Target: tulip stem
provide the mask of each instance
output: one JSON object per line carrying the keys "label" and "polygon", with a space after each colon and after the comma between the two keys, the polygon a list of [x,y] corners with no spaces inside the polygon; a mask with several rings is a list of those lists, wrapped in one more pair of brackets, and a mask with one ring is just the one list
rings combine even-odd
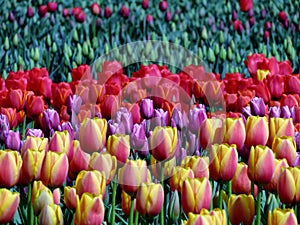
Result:
{"label": "tulip stem", "polygon": [[27,193],[28,191],[28,195],[27,204],[28,202],[27,211],[27,224],[32,225],[34,224],[34,216],[33,209],[31,201],[32,191],[32,183],[29,183]]}
{"label": "tulip stem", "polygon": [[24,117],[22,131],[22,139],[25,139],[25,135],[26,125],[26,115],[25,113]]}
{"label": "tulip stem", "polygon": [[228,183],[228,198],[231,196],[232,192],[232,183],[230,180]]}
{"label": "tulip stem", "polygon": [[222,194],[223,184],[224,183],[220,182],[219,194],[218,199],[218,203],[219,209],[223,210],[222,209]]}
{"label": "tulip stem", "polygon": [[138,211],[136,211],[135,214],[135,225],[138,225],[139,215]]}
{"label": "tulip stem", "polygon": [[112,198],[112,204],[111,219],[111,224],[115,224],[115,210],[116,194],[117,183],[116,180],[116,176],[114,176],[113,183]]}
{"label": "tulip stem", "polygon": [[[161,172],[160,181],[164,191],[164,162],[161,162]],[[160,212],[160,224],[163,225],[164,225],[164,217],[165,219],[164,214],[164,210],[165,202],[164,200],[164,204]]]}
{"label": "tulip stem", "polygon": [[261,223],[261,201],[262,195],[261,191],[262,193],[261,187],[262,186],[258,185],[258,194],[256,204],[256,225],[260,225]]}
{"label": "tulip stem", "polygon": [[134,207],[134,199],[132,196],[131,201],[130,210],[129,221],[129,225],[133,225],[133,221]]}

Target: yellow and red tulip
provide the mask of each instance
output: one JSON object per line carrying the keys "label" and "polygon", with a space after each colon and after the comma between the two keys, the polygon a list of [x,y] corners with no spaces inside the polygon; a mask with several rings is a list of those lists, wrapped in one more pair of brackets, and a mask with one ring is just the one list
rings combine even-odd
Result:
{"label": "yellow and red tulip", "polygon": [[289,166],[292,166],[294,163],[296,156],[296,152],[297,148],[296,147],[296,143],[294,139],[294,137],[288,136],[283,136],[279,137],[275,137],[273,140],[272,149],[274,153],[276,158],[281,159],[285,158],[287,161]]}
{"label": "yellow and red tulip", "polygon": [[214,144],[210,152],[210,162],[209,167],[210,175],[214,180],[226,182],[231,180],[235,174],[238,161],[238,155],[237,151],[236,146],[235,144],[230,145],[226,144]]}
{"label": "yellow and red tulip", "polygon": [[101,150],[105,146],[107,127],[107,122],[105,119],[101,119],[96,117],[92,119],[88,118],[85,118],[81,125],[79,135],[79,139],[82,150],[88,153],[93,153],[93,152]]}
{"label": "yellow and red tulip", "polygon": [[293,209],[284,209],[276,208],[272,211],[273,212],[269,211],[268,216],[268,225],[297,225],[298,223],[296,215]]}
{"label": "yellow and red tulip", "polygon": [[169,180],[170,187],[172,191],[176,190],[180,192],[181,192],[182,186],[184,181],[188,178],[194,178],[194,174],[192,170],[193,169],[187,168],[187,169],[180,166],[177,166],[172,169],[171,176]]}
{"label": "yellow and red tulip", "polygon": [[211,186],[209,180],[205,177],[203,178],[192,178],[184,180],[181,191],[181,199],[182,207],[185,213],[188,214],[189,212],[196,213],[200,213],[201,209],[206,208],[204,209],[209,209],[211,200],[212,191]]}
{"label": "yellow and red tulip", "polygon": [[270,118],[269,131],[270,135],[269,136],[268,145],[271,146],[275,137],[288,136],[294,137],[294,130],[295,130],[292,118]]}
{"label": "yellow and red tulip", "polygon": [[259,145],[264,145],[267,143],[269,136],[269,129],[268,122],[266,117],[253,116],[249,116],[247,119],[246,124],[246,139],[245,144],[247,147]]}
{"label": "yellow and red tulip", "polygon": [[208,157],[192,156],[187,156],[182,160],[181,165],[182,167],[187,169],[188,168],[192,169],[195,178],[200,178],[204,177],[209,178],[209,159]]}
{"label": "yellow and red tulip", "polygon": [[27,136],[25,141],[22,147],[21,152],[22,158],[24,154],[28,149],[32,149],[38,151],[47,151],[48,149],[48,138],[44,138],[31,136]]}
{"label": "yellow and red tulip", "polygon": [[252,195],[247,195],[243,194],[239,195],[234,195],[234,194],[229,197],[228,204],[228,211],[229,219],[232,225],[238,225],[242,223],[246,225],[251,225],[253,221],[255,213],[255,210],[254,199]]}
{"label": "yellow and red tulip", "polygon": [[188,225],[199,225],[197,224],[204,225],[214,225],[216,224],[214,218],[214,217],[209,214],[199,214],[189,213],[188,216],[188,220],[183,224]]}
{"label": "yellow and red tulip", "polygon": [[76,188],[74,187],[66,186],[64,189],[64,202],[67,208],[72,209],[76,209],[76,197],[77,199]]}
{"label": "yellow and red tulip", "polygon": [[[121,201],[122,211],[128,216],[130,215],[131,199],[132,198],[131,195],[127,194],[126,192],[122,190],[121,197]],[[136,210],[136,199],[134,199],[134,213]]]}
{"label": "yellow and red tulip", "polygon": [[154,216],[158,215],[161,210],[162,207],[164,202],[164,192],[163,188],[161,184],[149,183],[142,183],[137,192],[136,199],[136,208],[140,215],[149,216]]}
{"label": "yellow and red tulip", "polygon": [[[172,170],[176,165],[176,157],[173,157],[167,161],[163,162],[164,164],[164,178],[166,179],[172,176]],[[150,167],[153,175],[154,175],[155,178],[160,179],[161,175],[161,169],[162,163],[158,161],[153,157],[151,157],[151,163]]]}
{"label": "yellow and red tulip", "polygon": [[45,206],[44,206],[39,215],[39,223],[45,225],[64,225],[63,214],[60,206],[56,204],[49,204]]}
{"label": "yellow and red tulip", "polygon": [[10,190],[3,188],[1,188],[0,191],[0,223],[3,224],[9,223],[13,217],[19,205],[20,199],[19,193],[13,192],[10,191]]}
{"label": "yellow and red tulip", "polygon": [[104,212],[105,210],[101,195],[97,196],[98,195],[93,195],[89,193],[83,193],[79,201],[79,198],[77,198],[76,212],[75,215],[75,219],[74,221],[75,225],[80,225],[84,224],[95,225],[102,224],[104,217]]}
{"label": "yellow and red tulip", "polygon": [[36,181],[33,183],[32,192],[32,196],[31,201],[35,215],[39,215],[41,211],[46,205],[50,204],[54,204],[53,194],[52,194],[51,190],[47,187],[40,181]]}
{"label": "yellow and red tulip", "polygon": [[205,120],[204,120],[200,126],[199,137],[199,142],[201,147],[205,149],[210,147],[211,145],[219,143],[219,144],[222,143],[224,136],[225,127],[222,120],[218,118],[209,118]]}
{"label": "yellow and red tulip", "polygon": [[238,150],[242,149],[243,148],[246,137],[246,132],[245,125],[242,118],[226,118],[225,121],[225,129],[226,129],[223,142],[226,143],[231,144],[235,144]]}
{"label": "yellow and red tulip", "polygon": [[61,153],[66,153],[68,157],[69,162],[70,162],[73,156],[74,149],[73,148],[72,138],[67,130],[63,130],[65,131],[55,131],[55,132],[51,138],[49,144],[49,150],[54,152]]}
{"label": "yellow and red tulip", "polygon": [[116,157],[117,160],[122,163],[125,163],[129,156],[130,152],[130,137],[129,135],[119,134],[115,134],[110,136],[109,135],[107,142],[107,152]]}
{"label": "yellow and red tulip", "polygon": [[150,141],[150,149],[152,150],[152,154],[155,159],[159,161],[162,161],[174,156],[176,150],[178,138],[177,135],[177,129],[174,127],[164,127],[158,126],[154,128]]}

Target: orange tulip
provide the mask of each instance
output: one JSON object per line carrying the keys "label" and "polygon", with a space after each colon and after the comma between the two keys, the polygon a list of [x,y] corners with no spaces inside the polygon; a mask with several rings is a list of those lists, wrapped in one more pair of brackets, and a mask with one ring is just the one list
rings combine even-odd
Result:
{"label": "orange tulip", "polygon": [[269,135],[269,131],[268,122],[266,117],[253,116],[249,116],[247,119],[246,124],[246,139],[245,144],[247,147],[259,145],[265,145],[267,142]]}
{"label": "orange tulip", "polygon": [[112,155],[114,155],[119,162],[124,163],[125,163],[130,153],[130,137],[129,135],[119,134],[116,134],[109,136],[107,142],[107,152],[108,152]]}
{"label": "orange tulip", "polygon": [[268,225],[296,225],[298,224],[296,215],[293,209],[285,209],[275,208],[273,212],[269,211],[268,216]]}
{"label": "orange tulip", "polygon": [[272,149],[274,153],[276,158],[281,159],[285,158],[287,161],[289,166],[292,166],[294,163],[296,156],[296,143],[294,139],[294,137],[288,136],[282,136],[280,137],[275,137],[273,140]]}
{"label": "orange tulip", "polygon": [[264,184],[269,183],[272,179],[274,173],[275,167],[275,157],[271,149],[265,146],[258,145],[255,147],[251,146],[250,154],[248,162],[248,175],[251,181],[252,181],[258,184]]}
{"label": "orange tulip", "polygon": [[224,137],[224,143],[232,144],[236,144],[238,150],[242,149],[243,148],[246,137],[246,134],[245,125],[242,118],[226,118],[225,121],[225,127],[226,129]]}
{"label": "orange tulip", "polygon": [[234,194],[229,197],[228,204],[228,213],[229,219],[232,224],[233,225],[239,225],[241,222],[246,225],[251,225],[253,221],[255,212],[254,199],[252,195],[247,195],[243,194],[239,195],[234,195]]}
{"label": "orange tulip", "polygon": [[[122,210],[128,217],[130,215],[131,199],[132,198],[131,195],[127,194],[126,192],[122,190],[121,196],[121,200]],[[134,213],[136,210],[136,199],[134,199]]]}

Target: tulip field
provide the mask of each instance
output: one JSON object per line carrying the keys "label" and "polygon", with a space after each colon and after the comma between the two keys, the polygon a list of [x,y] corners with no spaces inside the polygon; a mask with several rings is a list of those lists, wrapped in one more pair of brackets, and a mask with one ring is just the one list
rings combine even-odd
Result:
{"label": "tulip field", "polygon": [[146,0],[111,1],[48,0],[22,1],[1,1],[0,70],[0,224],[19,225],[91,225],[108,224],[131,225],[143,224],[208,225],[297,225],[300,220],[300,0],[261,1],[257,0],[221,1],[196,0],[192,1]]}

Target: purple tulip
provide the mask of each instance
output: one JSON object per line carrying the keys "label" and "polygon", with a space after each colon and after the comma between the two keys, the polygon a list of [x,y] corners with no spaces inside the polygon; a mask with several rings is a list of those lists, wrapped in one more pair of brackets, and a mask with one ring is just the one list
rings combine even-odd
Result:
{"label": "purple tulip", "polygon": [[154,111],[153,100],[149,99],[143,99],[140,103],[140,112],[142,117],[146,119],[149,119],[153,117]]}
{"label": "purple tulip", "polygon": [[279,118],[281,114],[281,111],[279,107],[273,106],[269,108],[269,117],[272,118],[270,117]]}
{"label": "purple tulip", "polygon": [[192,133],[197,134],[199,134],[198,133],[200,126],[205,119],[207,119],[207,115],[206,111],[205,106],[201,105],[189,111],[189,121],[188,128]]}
{"label": "purple tulip", "polygon": [[262,18],[265,18],[267,14],[267,13],[266,9],[262,9],[261,14]]}
{"label": "purple tulip", "polygon": [[187,138],[186,136],[188,144],[187,149],[187,154],[189,155],[193,155],[195,152],[197,148],[196,137],[197,136],[193,133],[189,131],[187,133]]}
{"label": "purple tulip", "polygon": [[299,166],[300,166],[300,152],[297,152],[296,155],[295,161],[294,162],[294,166],[293,164],[294,167]]}
{"label": "purple tulip", "polygon": [[300,132],[296,132],[295,136],[294,134],[294,139],[296,143],[297,151],[300,151]]}
{"label": "purple tulip", "polygon": [[232,12],[232,20],[235,21],[237,20],[238,16],[237,17],[237,13],[234,9]]}
{"label": "purple tulip", "polygon": [[145,142],[147,142],[147,139],[145,131],[146,130],[145,125],[145,123],[141,123],[143,124],[134,124],[133,129],[131,135],[131,144],[133,149],[138,149],[142,148]]}
{"label": "purple tulip", "polygon": [[266,107],[263,99],[262,98],[254,97],[250,102],[251,113],[255,116],[265,116],[266,112]]}
{"label": "purple tulip", "polygon": [[70,134],[72,141],[74,138],[74,130],[72,124],[69,122],[63,122],[62,124],[58,126],[58,130],[61,131],[65,130],[68,131],[69,135]]}
{"label": "purple tulip", "polygon": [[290,116],[292,119],[295,124],[296,117],[295,116],[295,112],[294,105],[290,110],[291,116]]}
{"label": "purple tulip", "polygon": [[81,105],[82,105],[82,98],[80,96],[76,95],[70,95],[67,99],[67,112],[71,115],[73,111],[76,115],[79,114]]}
{"label": "purple tulip", "polygon": [[22,145],[21,141],[20,132],[18,131],[15,132],[11,130],[9,130],[9,131],[4,142],[5,142],[5,146],[7,150],[8,149],[20,151]]}
{"label": "purple tulip", "polygon": [[8,132],[9,132],[10,128],[9,122],[7,116],[4,114],[0,114],[0,141],[4,141],[6,136],[7,136]]}
{"label": "purple tulip", "polygon": [[113,120],[109,120],[107,124],[107,137],[114,134],[118,133],[121,134],[125,134],[125,129],[123,124],[119,124],[114,122]]}
{"label": "purple tulip", "polygon": [[119,124],[119,126],[123,126],[125,131],[125,134],[130,134],[132,130],[133,126],[133,122],[132,115],[126,108],[122,107],[117,111],[115,121],[115,123]]}
{"label": "purple tulip", "polygon": [[180,130],[185,126],[183,116],[181,112],[181,111],[176,108],[173,111],[171,119],[171,123],[174,123],[175,125],[178,129],[179,130]]}
{"label": "purple tulip", "polygon": [[43,115],[40,122],[40,125],[45,135],[45,136],[49,136],[49,135],[51,132],[51,130],[57,130],[58,127],[60,123],[60,119],[59,115],[56,110],[52,109],[48,109],[43,112]]}
{"label": "purple tulip", "polygon": [[154,115],[152,119],[151,118],[151,123],[150,125],[152,130],[157,126],[168,126],[169,124],[169,116],[168,112],[163,110],[163,109],[159,108],[161,109],[155,109],[154,111]]}
{"label": "purple tulip", "polygon": [[291,113],[289,107],[286,105],[281,108],[281,112],[280,117],[285,118],[290,118],[291,117]]}
{"label": "purple tulip", "polygon": [[27,129],[25,134],[26,138],[27,136],[40,137],[44,137],[43,131],[41,129],[37,129],[29,128],[31,129]]}
{"label": "purple tulip", "polygon": [[242,114],[245,118],[246,119],[250,116],[252,116],[251,111],[251,110],[250,106],[245,106],[247,107],[243,107],[242,110]]}

